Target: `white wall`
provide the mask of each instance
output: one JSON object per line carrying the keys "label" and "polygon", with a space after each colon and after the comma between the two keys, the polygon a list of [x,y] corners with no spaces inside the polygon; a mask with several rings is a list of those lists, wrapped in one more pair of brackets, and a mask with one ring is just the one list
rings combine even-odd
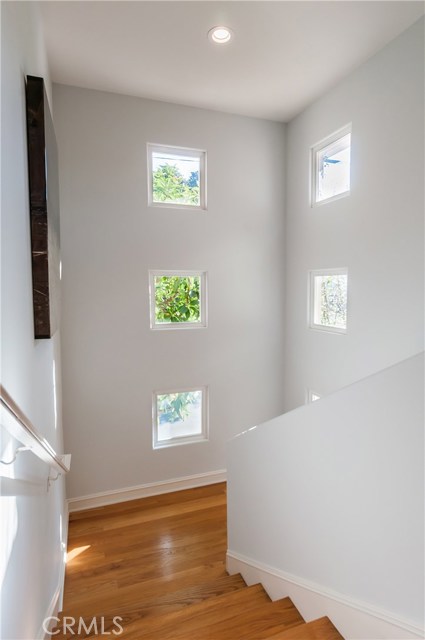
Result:
{"label": "white wall", "polygon": [[[1,68],[2,82],[1,105],[1,203],[2,207],[1,228],[1,319],[2,325],[1,382],[30,419],[47,438],[58,452],[62,453],[60,337],[58,333],[52,340],[35,341],[33,323],[30,238],[24,76],[28,74],[44,76],[49,94],[51,89],[39,18],[35,3],[1,2]],[[1,580],[1,637],[7,639],[38,637],[44,617],[57,596],[63,557],[60,520],[64,515],[64,487],[61,479],[47,492],[48,467],[30,453],[22,453],[14,465],[7,467],[2,466],[0,516],[2,537]],[[2,428],[0,456],[10,459],[16,445]],[[62,535],[64,540],[66,525],[64,521]]]}
{"label": "white wall", "polygon": [[423,627],[424,615],[424,431],[424,355],[420,354],[309,405],[290,412],[237,437],[229,443],[228,478],[228,506],[229,556],[245,560],[236,570],[251,566],[262,568],[267,579],[280,577],[284,592],[271,593],[273,597],[291,596],[307,618],[329,615],[345,638],[397,638],[401,640],[412,637],[409,631]]}
{"label": "white wall", "polygon": [[[286,305],[285,407],[288,411],[304,402],[306,388],[325,394],[420,351],[423,347],[424,205],[424,27],[422,19],[291,122],[287,127],[286,198]],[[309,151],[311,146],[351,121],[352,125],[352,186],[351,196],[314,208],[309,205]],[[349,277],[349,311],[347,335],[337,335],[307,329],[307,270],[347,266]]]}
{"label": "white wall", "polygon": [[[69,476],[69,496],[74,497],[218,470],[225,467],[225,441],[243,428],[283,412],[282,386],[283,326],[283,186],[284,126],[276,123],[101,92],[56,85],[53,93],[60,162],[63,288],[64,417],[66,446],[73,454],[73,468]],[[206,213],[147,207],[146,142],[206,149],[208,166],[208,209]],[[202,269],[208,271],[209,296],[209,325],[206,329],[152,332],[149,328],[148,269]],[[199,385],[210,386],[210,441],[153,451],[151,428],[151,391]]]}

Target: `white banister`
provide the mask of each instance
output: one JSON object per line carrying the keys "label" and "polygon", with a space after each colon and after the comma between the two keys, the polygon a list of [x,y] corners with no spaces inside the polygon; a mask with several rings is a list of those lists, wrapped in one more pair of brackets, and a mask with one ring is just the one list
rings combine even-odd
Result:
{"label": "white banister", "polygon": [[58,475],[50,480],[55,480],[61,474],[68,473],[70,469],[71,454],[67,454],[61,455],[57,454],[46,438],[39,432],[2,385],[0,385],[0,404],[12,418],[8,420],[2,420],[2,426],[17,440],[22,443],[23,446],[17,448],[12,458],[8,460],[1,460],[0,462],[7,465],[12,463],[20,452],[28,450],[34,454],[50,466]]}

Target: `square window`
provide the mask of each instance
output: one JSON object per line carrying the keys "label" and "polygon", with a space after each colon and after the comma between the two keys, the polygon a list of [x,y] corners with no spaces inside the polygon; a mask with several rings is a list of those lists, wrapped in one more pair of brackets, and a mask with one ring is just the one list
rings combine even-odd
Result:
{"label": "square window", "polygon": [[346,333],[347,327],[347,270],[339,270],[314,271],[310,272],[310,327],[320,329],[342,333]]}
{"label": "square window", "polygon": [[207,387],[203,387],[174,391],[154,392],[153,397],[153,449],[208,440],[208,410]]}
{"label": "square window", "polygon": [[320,399],[321,397],[321,395],[310,389],[308,389],[307,392],[307,403],[311,403],[316,401]]}
{"label": "square window", "polygon": [[202,328],[207,327],[207,308],[206,297],[207,293],[206,280],[206,272],[198,271],[149,271],[150,311],[150,325],[152,329],[169,329]]}
{"label": "square window", "polygon": [[184,208],[206,209],[206,181],[205,177],[206,169],[206,151],[148,144],[148,202],[149,206]]}
{"label": "square window", "polygon": [[351,124],[316,145],[312,149],[312,205],[321,204],[350,194],[350,170],[351,148]]}

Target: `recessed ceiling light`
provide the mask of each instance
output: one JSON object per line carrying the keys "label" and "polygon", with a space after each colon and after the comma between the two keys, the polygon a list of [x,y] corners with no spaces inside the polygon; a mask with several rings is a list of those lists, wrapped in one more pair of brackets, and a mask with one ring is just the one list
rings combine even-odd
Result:
{"label": "recessed ceiling light", "polygon": [[227,27],[223,26],[215,26],[208,32],[208,36],[211,41],[218,44],[223,44],[227,43],[232,39],[233,33],[231,29]]}

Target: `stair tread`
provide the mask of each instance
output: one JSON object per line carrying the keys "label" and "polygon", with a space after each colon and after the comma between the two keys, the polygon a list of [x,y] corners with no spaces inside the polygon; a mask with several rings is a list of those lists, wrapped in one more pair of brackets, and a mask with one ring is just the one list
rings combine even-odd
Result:
{"label": "stair tread", "polygon": [[[122,616],[126,626],[140,619],[145,620],[151,616],[160,616],[164,620],[169,612],[173,613],[218,597],[246,589],[246,584],[241,575],[237,574],[231,576],[225,574],[212,580],[198,584],[192,584],[173,591],[151,594],[131,603],[127,601],[120,603],[117,595],[117,601],[113,608],[113,615],[109,614],[110,609],[109,605],[82,617],[88,620],[93,617],[105,619],[105,629],[113,626],[113,616]],[[69,616],[80,617],[81,613],[65,611],[61,615],[62,619]],[[68,637],[59,634],[55,637],[63,638]]]}
{"label": "stair tread", "polygon": [[343,640],[343,636],[338,631],[327,616],[318,619],[273,635],[267,636],[267,640]]}
{"label": "stair tread", "polygon": [[[239,637],[248,640],[258,640],[293,626],[303,624],[303,619],[289,598],[272,602],[259,584],[263,597],[259,599],[260,590],[257,591],[257,597],[233,599],[233,603],[229,605],[229,596],[223,596],[218,606],[212,607],[207,610],[200,608],[195,612],[193,607],[187,607],[185,617],[175,618],[171,625],[163,619],[158,619],[154,627],[145,625],[143,620],[126,630],[126,639],[173,640],[234,640]],[[251,591],[252,587],[246,587],[245,592]]]}
{"label": "stair tread", "polygon": [[153,616],[141,619],[129,625],[125,624],[126,630],[126,637],[136,637],[163,640],[176,637],[177,633],[188,633],[195,629],[208,626],[219,620],[226,620],[234,618],[242,611],[250,610],[271,602],[269,597],[261,585],[257,584],[225,594],[209,598],[200,603],[191,605],[179,610],[160,616]]}
{"label": "stair tread", "polygon": [[[225,570],[224,562],[222,561],[187,569],[171,575],[168,580],[165,576],[151,578],[141,582],[135,581],[130,585],[121,586],[115,581],[108,581],[100,586],[82,588],[79,593],[72,594],[66,593],[63,615],[91,616],[99,613],[99,601],[104,612],[115,610],[117,606],[121,609],[125,607],[137,607],[148,599],[161,596],[188,588],[222,580],[226,580],[230,577]],[[245,586],[243,579],[239,576],[243,586]]]}
{"label": "stair tread", "polygon": [[[128,628],[142,624],[144,629],[155,629],[169,627],[174,631],[176,625],[184,624],[186,620],[191,620],[198,617],[206,618],[210,612],[215,613],[218,609],[222,615],[224,610],[228,615],[233,615],[234,608],[258,605],[271,601],[260,584],[248,587],[241,577],[237,576],[237,582],[240,587],[229,592],[208,597],[200,602],[187,604],[177,609],[169,611],[156,611],[157,615],[152,615],[151,608],[147,604],[147,600],[143,593],[138,602],[134,601],[131,605],[128,601],[119,602],[119,595],[113,607],[110,602],[101,609],[80,617],[89,618],[93,616],[99,618],[105,617],[105,628],[107,631],[112,624],[113,616],[120,615],[123,619],[122,625]],[[160,596],[153,594],[149,597],[155,608],[159,599],[163,597],[165,602],[167,598],[172,598],[174,592]],[[71,616],[79,618],[81,614],[65,611],[61,613],[61,618]],[[231,585],[236,584],[232,578]],[[63,637],[57,634],[56,638]]]}

